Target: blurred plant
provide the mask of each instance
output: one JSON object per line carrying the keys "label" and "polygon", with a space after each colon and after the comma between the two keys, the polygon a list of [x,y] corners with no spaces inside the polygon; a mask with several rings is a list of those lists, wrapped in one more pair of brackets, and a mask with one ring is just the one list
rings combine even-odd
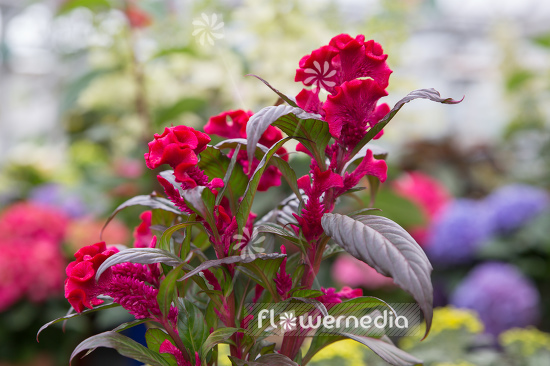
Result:
{"label": "blurred plant", "polygon": [[[509,264],[493,262],[486,262],[474,268],[458,286],[453,293],[450,300],[452,304],[458,307],[473,309],[477,312],[485,325],[485,331],[495,336],[508,329],[515,327],[523,327],[535,324],[539,316],[539,300],[540,296],[534,284],[528,279],[516,268]],[[508,296],[512,290],[515,296]]]}

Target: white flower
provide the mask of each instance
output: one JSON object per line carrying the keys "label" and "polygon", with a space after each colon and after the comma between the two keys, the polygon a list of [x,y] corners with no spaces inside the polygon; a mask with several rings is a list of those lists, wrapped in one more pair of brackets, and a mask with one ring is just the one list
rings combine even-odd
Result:
{"label": "white flower", "polygon": [[294,330],[296,327],[296,318],[292,312],[286,312],[280,315],[280,324],[284,331],[286,332]]}
{"label": "white flower", "polygon": [[201,45],[205,45],[207,43],[211,45],[214,45],[215,40],[224,38],[224,34],[222,33],[224,25],[223,21],[218,22],[218,16],[214,12],[210,17],[206,14],[202,13],[200,18],[194,19],[192,23],[194,26],[194,30],[192,35],[196,37]]}
{"label": "white flower", "polygon": [[317,83],[318,86],[325,89],[334,87],[337,83],[327,80],[336,74],[336,70],[332,69],[331,71],[331,64],[326,60],[322,66],[318,61],[314,61],[314,68],[308,68],[303,71],[307,74],[312,74],[308,77],[303,82],[308,85],[313,82]]}

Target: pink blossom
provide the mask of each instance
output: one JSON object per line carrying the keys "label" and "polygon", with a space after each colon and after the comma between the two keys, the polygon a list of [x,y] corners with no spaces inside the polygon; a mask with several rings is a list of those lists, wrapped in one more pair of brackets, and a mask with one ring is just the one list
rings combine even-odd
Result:
{"label": "pink blossom", "polygon": [[[276,285],[276,289],[279,295],[284,299],[288,298],[288,294],[292,288],[292,279],[290,275],[286,271],[286,266],[287,258],[285,257],[282,262],[279,271],[273,281],[274,281]],[[286,255],[286,249],[284,245],[281,245],[281,253]]]}
{"label": "pink blossom", "polygon": [[376,289],[389,286],[394,286],[393,279],[384,276],[378,273],[376,270],[365,263],[354,258],[348,255],[340,255],[335,261],[332,267],[332,275],[335,281],[344,285],[355,287],[359,286],[369,289]]}
{"label": "pink blossom", "polygon": [[133,234],[134,240],[134,248],[146,248],[150,247],[155,244],[151,242],[153,237],[150,227],[152,223],[152,211],[144,211],[140,216],[141,222],[135,229]]}
{"label": "pink blossom", "polygon": [[344,285],[340,292],[336,292],[335,288],[321,288],[321,292],[325,294],[316,298],[316,299],[322,303],[327,304],[331,304],[340,303],[344,300],[351,299],[358,297],[362,297],[363,293],[362,289],[353,289]]}
{"label": "pink blossom", "polygon": [[195,363],[194,365],[190,362],[185,360],[182,352],[175,346],[173,344],[170,340],[166,339],[160,346],[159,352],[173,355],[175,358],[177,366],[200,366],[201,362],[198,352],[195,352]]}

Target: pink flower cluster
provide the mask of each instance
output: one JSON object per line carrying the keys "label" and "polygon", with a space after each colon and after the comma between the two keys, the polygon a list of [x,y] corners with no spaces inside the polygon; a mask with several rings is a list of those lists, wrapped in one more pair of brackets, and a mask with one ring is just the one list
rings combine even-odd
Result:
{"label": "pink flower cluster", "polygon": [[[247,139],[246,127],[249,120],[253,115],[252,111],[236,110],[230,110],[210,118],[204,129],[206,133],[213,134],[230,139],[237,138]],[[279,186],[281,183],[281,173],[276,167],[270,166],[264,172],[260,180],[258,187],[258,191],[266,191],[273,186]],[[282,132],[277,128],[270,125],[260,138],[259,143],[269,148],[283,138]],[[254,172],[259,162],[255,157],[249,167],[246,151],[242,150],[238,152],[237,161],[243,168],[244,173],[250,178]],[[288,157],[286,149],[282,147],[277,152],[284,160],[288,161]],[[233,151],[227,156],[232,157]]]}
{"label": "pink flower cluster", "polygon": [[28,203],[18,203],[5,210],[0,216],[0,289],[0,311],[4,311],[21,299],[25,298],[33,302],[41,302],[52,296],[61,293],[63,278],[63,269],[65,262],[61,248],[69,220],[64,213],[52,207]]}

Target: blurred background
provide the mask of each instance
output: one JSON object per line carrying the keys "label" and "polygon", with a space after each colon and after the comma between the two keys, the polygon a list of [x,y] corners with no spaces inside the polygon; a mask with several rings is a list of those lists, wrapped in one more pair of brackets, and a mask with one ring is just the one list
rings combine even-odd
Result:
{"label": "blurred background", "polygon": [[[426,342],[404,338],[399,345],[431,365],[550,365],[550,196],[550,2],[543,0],[335,0],[303,1],[218,0],[202,1],[174,0],[0,0],[0,235],[0,365],[66,365],[71,351],[84,337],[115,327],[128,316],[113,309],[94,316],[72,319],[64,326],[46,330],[38,344],[35,339],[39,326],[66,313],[70,305],[63,299],[64,268],[78,248],[97,242],[105,220],[120,203],[137,194],[146,194],[156,189],[153,172],[146,170],[142,157],[153,134],[171,125],[186,124],[200,130],[210,116],[232,108],[256,111],[277,101],[272,92],[248,73],[259,75],[287,95],[296,95],[303,87],[293,81],[299,59],[340,33],[361,34],[382,44],[393,72],[385,101],[391,106],[413,89],[434,87],[445,97],[465,98],[461,104],[450,106],[419,100],[405,106],[375,144],[388,151],[389,179],[377,194],[375,207],[408,229],[427,252],[434,265],[435,313],[434,330]],[[389,302],[412,301],[390,281],[349,256],[336,256],[320,271],[320,282],[325,285],[362,287],[367,295],[379,296]],[[322,354],[314,362],[320,365],[377,365],[378,360],[350,343]],[[104,237],[109,244],[131,244],[141,209],[124,210],[108,227]],[[280,186],[260,196],[254,210],[260,214],[290,191]],[[131,364],[105,350],[81,360],[79,364]],[[354,200],[342,200],[340,210],[350,212],[370,203],[369,193],[357,193]],[[291,156],[300,176],[308,172],[308,160],[298,154]]]}

